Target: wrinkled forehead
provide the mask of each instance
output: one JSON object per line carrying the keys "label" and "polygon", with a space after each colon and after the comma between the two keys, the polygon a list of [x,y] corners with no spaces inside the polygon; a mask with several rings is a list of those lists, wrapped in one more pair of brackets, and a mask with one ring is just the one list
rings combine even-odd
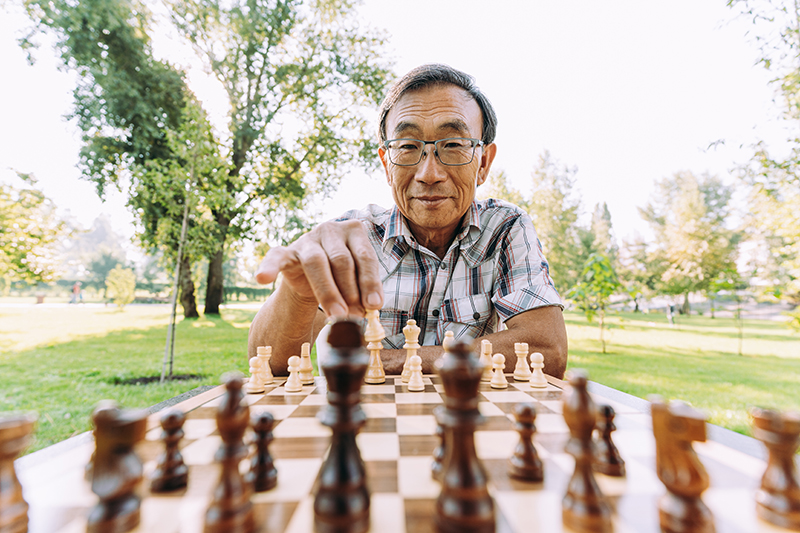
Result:
{"label": "wrinkled forehead", "polygon": [[387,114],[386,127],[386,134],[389,138],[410,137],[420,138],[433,135],[439,138],[451,136],[481,138],[483,120],[480,108],[475,99],[463,89],[449,83],[405,91]]}

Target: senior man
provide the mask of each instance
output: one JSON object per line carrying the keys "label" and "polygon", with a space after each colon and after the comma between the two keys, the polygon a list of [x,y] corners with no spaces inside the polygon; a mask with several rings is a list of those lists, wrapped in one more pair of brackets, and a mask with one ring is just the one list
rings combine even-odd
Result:
{"label": "senior man", "polygon": [[476,189],[487,179],[497,148],[494,142],[497,120],[491,104],[468,75],[445,65],[424,65],[409,72],[391,88],[380,108],[380,158],[396,205],[389,210],[370,204],[365,210],[348,212],[339,219],[322,223],[287,247],[272,248],[261,263],[256,278],[260,283],[271,283],[283,272],[283,281],[257,314],[250,328],[249,354],[252,358],[258,345],[273,346],[272,368],[277,375],[286,373],[288,356],[299,354],[302,342],[313,342],[329,317],[363,316],[365,309],[378,309],[386,333],[381,358],[387,374],[400,374],[405,357],[403,329],[408,319],[417,320],[424,372],[431,372],[433,361],[441,355],[444,331],[453,331],[458,340],[491,340],[494,352],[504,353],[508,370],[515,366],[514,343],[523,342],[544,355],[545,373],[561,378],[567,362],[567,343],[561,300],[554,286],[530,217],[521,209],[500,200],[475,201]]}

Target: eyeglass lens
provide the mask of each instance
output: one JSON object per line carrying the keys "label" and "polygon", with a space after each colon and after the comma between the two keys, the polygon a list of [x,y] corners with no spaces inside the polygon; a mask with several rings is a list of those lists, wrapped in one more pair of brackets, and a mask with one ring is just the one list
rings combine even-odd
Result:
{"label": "eyeglass lens", "polygon": [[[476,143],[472,140],[465,138],[450,138],[438,140],[434,144],[436,153],[441,163],[453,166],[469,164],[473,160]],[[414,139],[398,139],[387,142],[388,151],[390,159],[394,164],[408,166],[417,165],[422,159],[426,142]]]}

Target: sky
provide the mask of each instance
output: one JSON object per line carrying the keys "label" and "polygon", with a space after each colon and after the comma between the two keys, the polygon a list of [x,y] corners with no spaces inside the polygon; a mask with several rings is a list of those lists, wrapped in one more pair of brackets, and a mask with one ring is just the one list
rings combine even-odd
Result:
{"label": "sky", "polygon": [[[405,0],[401,2],[366,0],[358,10],[364,25],[387,31],[389,53],[398,76],[423,63],[442,62],[471,74],[495,107],[498,116],[497,155],[492,169],[505,171],[512,185],[527,195],[531,190],[530,175],[540,154],[546,150],[563,165],[577,168],[576,187],[582,201],[585,222],[597,203],[607,202],[618,239],[649,233],[637,210],[651,200],[655,182],[679,171],[710,172],[732,182],[731,171],[748,159],[754,141],[778,142],[787,136],[778,123],[769,73],[756,64],[757,51],[747,32],[752,29],[748,20],[739,18],[720,0],[682,0],[642,2],[638,0],[544,2],[540,1]],[[0,182],[18,184],[14,171],[33,173],[45,194],[54,201],[62,216],[70,216],[87,228],[100,213],[108,214],[116,231],[126,239],[133,238],[132,218],[121,194],[112,191],[102,203],[91,184],[81,179],[76,167],[81,137],[74,123],[63,118],[71,111],[73,74],[61,71],[51,49],[44,45],[36,54],[36,65],[30,66],[15,40],[27,23],[18,12],[0,16],[0,71],[5,79],[0,88]],[[175,36],[166,31],[154,40],[155,53],[188,68],[190,85],[218,125],[224,123],[228,105],[219,84],[203,72],[201,64]],[[316,207],[326,219],[373,202],[387,207],[393,202],[381,170],[370,175],[355,172],[345,177],[337,194]]]}

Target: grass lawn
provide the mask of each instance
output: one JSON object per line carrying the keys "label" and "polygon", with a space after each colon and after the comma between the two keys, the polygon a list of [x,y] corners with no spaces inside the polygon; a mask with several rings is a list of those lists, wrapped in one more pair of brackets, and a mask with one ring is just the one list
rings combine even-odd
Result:
{"label": "grass lawn", "polygon": [[[64,307],[0,307],[0,411],[38,411],[39,425],[31,452],[90,429],[89,414],[100,399],[114,399],[127,408],[145,408],[201,385],[218,385],[221,374],[233,370],[247,373],[246,346],[249,325],[255,310],[225,309],[220,317],[178,322],[174,374],[202,374],[202,378],[165,384],[121,385],[121,379],[160,375],[168,317],[168,306],[91,307],[81,305]],[[747,408],[754,405],[800,410],[800,337],[778,323],[763,321],[745,321],[744,356],[737,356],[737,332],[733,320],[702,317],[679,317],[679,324],[671,328],[662,316],[626,314],[610,317],[608,353],[601,354],[597,327],[576,313],[568,312],[566,317],[570,343],[569,368],[586,368],[592,380],[644,398],[657,392],[667,399],[684,399],[709,414],[712,422],[749,435]]]}

